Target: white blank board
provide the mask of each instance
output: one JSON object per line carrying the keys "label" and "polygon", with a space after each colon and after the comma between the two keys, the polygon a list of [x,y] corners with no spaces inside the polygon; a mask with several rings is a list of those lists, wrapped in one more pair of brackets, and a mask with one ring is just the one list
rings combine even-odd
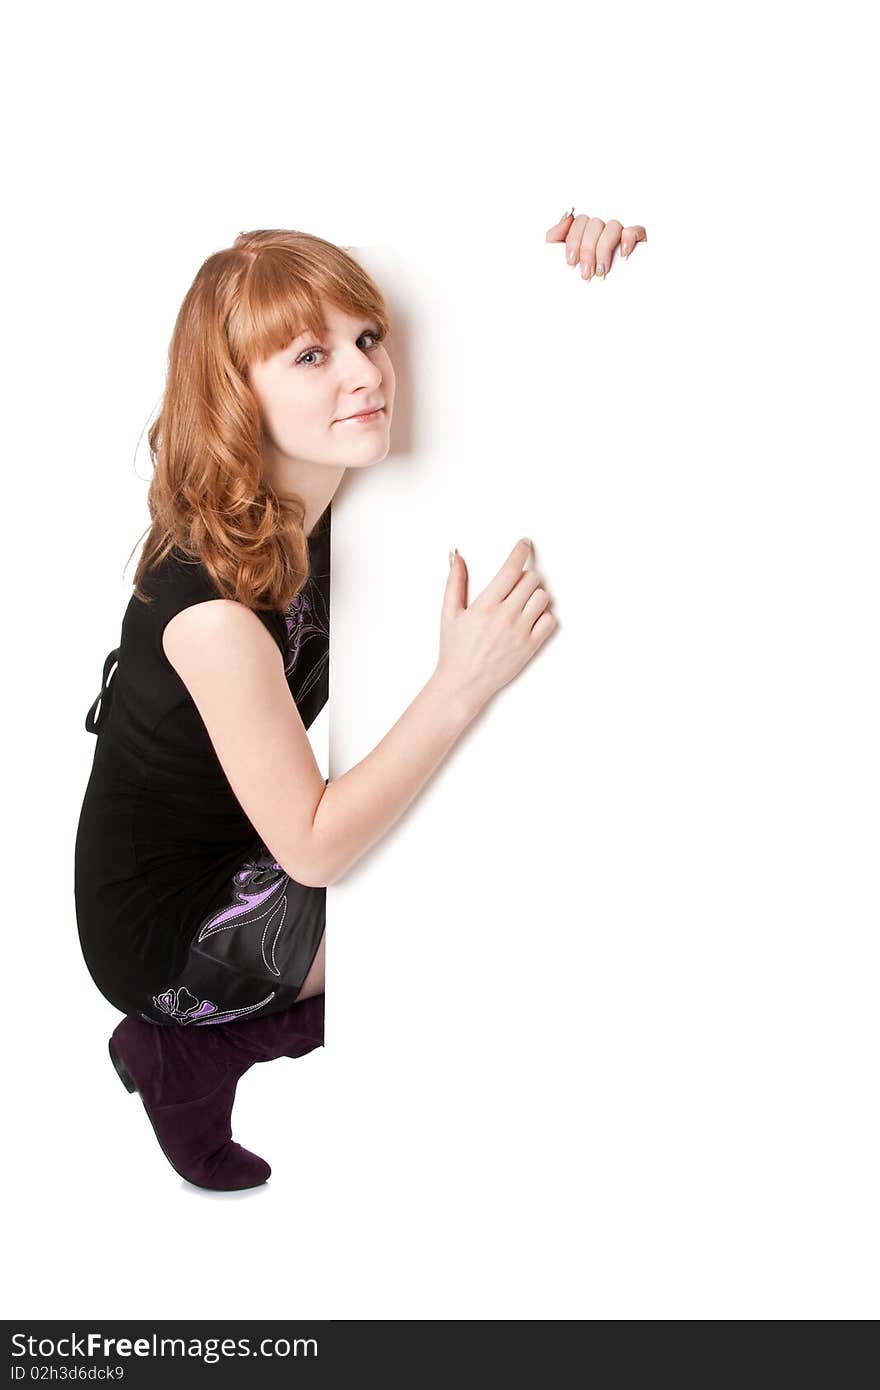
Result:
{"label": "white blank board", "polygon": [[[476,596],[521,534],[530,535],[561,626],[528,667],[491,702],[397,826],[329,892],[326,1071],[341,1132],[324,1157],[335,1230],[347,1232],[335,1295],[339,1317],[746,1317],[774,1305],[817,1235],[804,1215],[839,1146],[852,1143],[853,1188],[836,1196],[856,1219],[861,1179],[858,1050],[867,1026],[846,959],[868,941],[863,889],[877,826],[858,815],[858,759],[878,751],[858,677],[877,674],[845,595],[864,576],[870,551],[844,542],[842,523],[859,464],[828,461],[817,402],[793,416],[783,398],[797,387],[799,342],[756,342],[742,286],[715,281],[682,318],[652,242],[589,286],[564,262],[562,248],[528,239],[494,247],[490,266],[465,243],[428,267],[385,248],[353,250],[390,298],[398,391],[389,457],[347,477],[334,503],[329,771],[337,778],[373,749],[428,677],[435,662],[448,549],[459,546]],[[848,682],[856,722],[828,728],[827,712]],[[828,1271],[824,1308],[835,1302]]]}

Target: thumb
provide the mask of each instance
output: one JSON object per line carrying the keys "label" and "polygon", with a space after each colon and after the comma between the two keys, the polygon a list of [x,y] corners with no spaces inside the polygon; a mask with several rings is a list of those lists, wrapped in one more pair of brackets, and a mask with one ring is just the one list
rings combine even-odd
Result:
{"label": "thumb", "polygon": [[454,616],[467,607],[467,595],[468,579],[467,568],[462,556],[456,550],[453,556],[445,590],[443,606],[443,619]]}
{"label": "thumb", "polygon": [[545,239],[548,242],[557,242],[564,241],[567,236],[574,218],[573,208],[570,212],[566,212],[559,220],[556,224],[547,231]]}

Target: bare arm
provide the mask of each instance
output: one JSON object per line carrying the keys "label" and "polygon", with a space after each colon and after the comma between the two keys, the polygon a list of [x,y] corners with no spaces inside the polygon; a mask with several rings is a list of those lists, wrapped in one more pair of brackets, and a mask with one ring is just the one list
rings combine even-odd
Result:
{"label": "bare arm", "polygon": [[263,842],[294,879],[310,887],[336,882],[400,817],[486,702],[528,662],[557,625],[536,571],[523,571],[529,547],[520,541],[494,579],[469,608],[465,606],[467,575],[461,556],[450,571],[444,600],[438,668],[376,748],[344,776],[325,786],[302,721],[287,684],[280,651],[257,616],[240,603],[219,599],[202,602],[177,613],[164,628],[163,651],[191,694],[234,793]]}
{"label": "bare arm", "polygon": [[163,637],[164,652],[191,693],[234,793],[265,844],[295,880],[310,887],[333,883],[394,824],[453,746],[478,709],[435,672],[380,744],[350,771],[326,787],[284,675],[280,653],[261,622],[242,605],[226,600],[211,600],[184,610],[167,624]]}
{"label": "bare arm", "polygon": [[383,837],[406,810],[458,740],[478,710],[446,686],[436,671],[378,745],[360,762],[325,788],[314,817],[311,856],[324,883],[334,883],[374,844]]}

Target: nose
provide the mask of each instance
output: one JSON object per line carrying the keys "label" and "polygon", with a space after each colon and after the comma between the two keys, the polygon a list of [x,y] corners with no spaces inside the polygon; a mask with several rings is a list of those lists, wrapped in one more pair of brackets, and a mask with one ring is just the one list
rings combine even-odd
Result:
{"label": "nose", "polygon": [[381,389],[383,384],[384,374],[379,364],[359,354],[360,361],[355,361],[349,373],[343,373],[340,379],[339,398],[340,403],[337,418],[343,418],[365,408],[362,401],[373,403],[378,399],[383,399],[387,393]]}
{"label": "nose", "polygon": [[383,373],[378,363],[372,360],[356,349],[354,358],[350,369],[347,374],[348,380],[348,388],[352,390],[357,389],[359,384],[373,386],[382,380]]}

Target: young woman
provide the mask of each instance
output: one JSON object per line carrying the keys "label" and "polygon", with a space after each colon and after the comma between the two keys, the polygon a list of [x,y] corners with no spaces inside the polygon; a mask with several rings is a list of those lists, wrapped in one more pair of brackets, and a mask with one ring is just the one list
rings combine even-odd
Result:
{"label": "young woman", "polygon": [[[259,1185],[272,1171],[264,1160],[231,1140],[231,1114],[238,1080],[255,1062],[302,1055],[323,1044],[325,890],[392,827],[487,701],[528,663],[557,625],[537,570],[523,571],[531,543],[520,539],[484,591],[467,606],[465,562],[453,554],[443,606],[438,664],[430,679],[376,749],[332,785],[321,778],[306,732],[328,698],[331,502],[346,469],[369,467],[387,455],[395,391],[387,309],[380,290],[344,249],[295,230],[245,233],[202,265],[183,302],[173,331],[162,410],[148,437],[155,468],[148,499],[151,520],[117,646],[105,662],[102,687],[85,721],[98,740],[75,839],[75,901],[80,942],[91,977],[107,999],[125,1014],[108,1043],[113,1064],[129,1091],[138,1091],[166,1157],[182,1177],[202,1187],[227,1191]],[[567,242],[570,263],[609,267],[623,228],[570,214],[546,235]],[[628,228],[629,251],[645,229]]]}

